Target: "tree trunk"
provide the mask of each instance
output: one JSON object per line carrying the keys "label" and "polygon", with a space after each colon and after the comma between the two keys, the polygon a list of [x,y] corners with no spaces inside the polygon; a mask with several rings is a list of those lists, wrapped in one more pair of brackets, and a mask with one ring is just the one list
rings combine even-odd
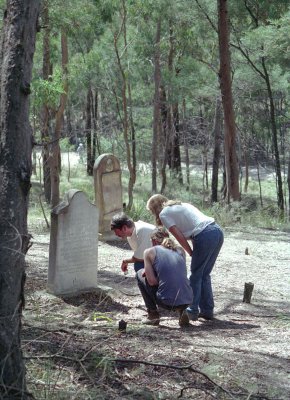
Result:
{"label": "tree trunk", "polygon": [[281,168],[279,150],[277,134],[276,120],[275,113],[275,108],[270,80],[266,66],[265,61],[263,56],[262,61],[262,65],[264,72],[265,80],[267,88],[270,105],[270,122],[272,130],[272,138],[274,151],[275,163],[276,174],[277,184],[277,198],[278,206],[283,214],[284,208],[283,183],[282,181]]}
{"label": "tree trunk", "polygon": [[[51,119],[49,106],[44,102],[41,112],[41,139],[43,144],[42,151],[43,175],[44,194],[46,202],[49,204],[51,200],[51,183],[49,161],[49,143],[51,139],[50,128],[50,119]],[[52,66],[50,58],[50,26],[49,13],[48,0],[44,0],[42,7],[42,19],[44,27],[43,42],[43,57],[42,76],[43,80],[49,80],[52,73]]]}
{"label": "tree trunk", "polygon": [[219,97],[216,100],[216,105],[214,125],[213,131],[214,143],[213,161],[212,168],[212,173],[211,196],[211,202],[218,202],[218,176],[220,160],[221,151],[222,131],[221,126],[222,128],[221,101]]}
{"label": "tree trunk", "polygon": [[183,128],[183,142],[185,154],[186,172],[186,189],[188,192],[190,184],[190,179],[189,158],[189,154],[188,141],[187,132],[185,128],[186,108],[186,104],[185,99],[183,99],[182,108],[182,112],[183,124],[182,122]]}
{"label": "tree trunk", "polygon": [[177,177],[180,184],[183,184],[183,181],[181,165],[180,142],[180,137],[179,116],[179,111],[178,102],[173,105],[173,133],[172,154],[172,166],[176,177]]}
{"label": "tree trunk", "polygon": [[98,151],[98,156],[101,155],[101,149],[99,139],[99,96],[98,89],[96,89],[94,99],[94,106],[92,107],[93,111],[93,133],[94,137],[93,138],[93,156],[94,162],[97,157],[96,154]]}
{"label": "tree trunk", "polygon": [[263,202],[262,191],[261,182],[260,175],[259,162],[256,156],[256,163],[257,171],[257,175],[259,187],[260,203],[261,207],[263,207]]}
{"label": "tree trunk", "polygon": [[92,116],[91,112],[92,108],[92,91],[90,86],[88,89],[86,101],[85,122],[86,145],[87,159],[87,174],[90,176],[94,175],[93,174],[93,170],[92,149]]}
{"label": "tree trunk", "polygon": [[166,168],[169,156],[169,135],[167,123],[167,115],[168,111],[167,108],[166,93],[165,88],[161,84],[159,92],[160,113],[159,124],[159,141],[158,145],[159,151],[159,161],[161,166],[160,168],[161,182],[161,186],[160,193],[164,193],[167,182]]}
{"label": "tree trunk", "polygon": [[244,150],[244,154],[245,172],[245,179],[244,188],[244,192],[247,193],[249,181],[249,162],[248,149],[247,146]]}
{"label": "tree trunk", "polygon": [[55,127],[53,141],[51,149],[50,164],[51,186],[51,204],[52,208],[56,206],[60,202],[59,183],[60,159],[60,150],[59,141],[61,137],[61,131],[63,124],[63,117],[66,104],[67,100],[68,84],[67,77],[68,55],[67,37],[63,31],[61,34],[61,45],[62,61],[63,83],[63,92],[60,97],[60,102],[59,107],[56,114],[55,121]]}
{"label": "tree trunk", "polygon": [[0,397],[4,399],[26,399],[33,398],[26,391],[25,371],[20,342],[21,316],[24,303],[25,264],[25,255],[28,249],[29,241],[27,226],[28,195],[30,189],[32,141],[32,131],[29,121],[29,98],[32,66],[40,1],[35,0],[25,1],[7,0],[2,32],[0,55],[0,124],[1,128],[0,179],[0,292]]}
{"label": "tree trunk", "polygon": [[122,95],[122,108],[123,114],[122,118],[123,128],[123,134],[125,143],[127,164],[129,172],[128,193],[128,203],[127,208],[131,209],[133,202],[133,190],[136,178],[136,172],[133,165],[131,158],[131,150],[129,136],[129,117],[127,101],[127,89],[130,84],[128,80],[127,74],[124,69],[122,64],[120,55],[118,47],[118,42],[120,33],[123,32],[124,41],[125,47],[125,53],[127,56],[127,40],[126,36],[127,18],[127,12],[125,0],[122,0],[122,9],[123,13],[122,18],[122,27],[119,33],[114,33],[114,46],[117,59],[117,62],[122,79],[122,87],[121,91]]}
{"label": "tree trunk", "polygon": [[288,190],[288,220],[290,220],[290,154],[289,152],[288,167],[288,174],[287,178]]}
{"label": "tree trunk", "polygon": [[92,158],[93,168],[96,159],[96,155],[97,137],[97,94],[97,90],[96,92],[92,92],[92,102],[91,106],[92,124]]}
{"label": "tree trunk", "polygon": [[160,49],[161,27],[161,17],[158,18],[156,29],[155,43],[154,66],[154,82],[155,86],[153,116],[153,124],[152,147],[152,193],[157,193],[157,148],[159,132],[160,120],[160,85],[161,79],[160,56]]}
{"label": "tree trunk", "polygon": [[239,171],[236,150],[236,132],[234,112],[233,103],[231,83],[230,53],[229,48],[229,36],[228,21],[227,0],[218,0],[218,16],[219,38],[220,68],[219,74],[223,108],[224,112],[224,132],[225,154],[225,162],[227,191],[226,196],[227,202],[240,200],[239,183]]}

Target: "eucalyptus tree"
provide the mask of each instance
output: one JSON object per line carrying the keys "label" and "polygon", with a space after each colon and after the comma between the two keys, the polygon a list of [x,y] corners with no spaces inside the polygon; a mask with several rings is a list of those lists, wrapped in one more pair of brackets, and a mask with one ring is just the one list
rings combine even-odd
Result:
{"label": "eucalyptus tree", "polygon": [[227,201],[233,200],[235,201],[240,200],[240,196],[238,174],[238,163],[236,151],[236,131],[231,82],[231,63],[229,47],[229,21],[227,5],[227,0],[218,0],[218,25],[219,41],[220,63],[220,70],[219,72],[221,87],[222,100],[224,112],[224,123],[225,131],[224,135],[225,147],[226,192]]}
{"label": "eucalyptus tree", "polygon": [[238,2],[232,6],[232,12],[237,15],[233,24],[234,39],[232,46],[237,49],[253,70],[257,77],[263,81],[267,95],[268,109],[268,118],[271,129],[273,151],[275,162],[277,185],[277,204],[282,213],[284,209],[284,200],[282,176],[277,121],[277,112],[275,104],[275,80],[277,76],[275,70],[279,61],[279,55],[277,58],[277,34],[279,34],[280,26],[279,21],[289,9],[289,2],[284,0],[278,1],[274,3],[268,0],[256,1],[246,1],[242,3]]}
{"label": "eucalyptus tree", "polygon": [[[64,4],[61,0],[44,0],[42,18],[43,26],[43,47],[39,46],[39,51],[43,53],[43,73],[41,78],[39,63],[35,66],[34,73],[37,95],[35,99],[36,104],[44,109],[41,127],[42,133],[42,139],[43,145],[49,149],[49,154],[44,160],[44,165],[49,167],[51,180],[44,183],[46,193],[51,193],[49,201],[53,206],[57,204],[59,200],[60,151],[59,144],[61,137],[66,136],[64,121],[64,116],[68,98],[69,82],[71,81],[69,61],[69,52],[71,57],[78,53],[85,55],[89,52],[99,32],[98,23],[100,19],[99,10],[93,2],[89,0],[84,1],[70,0]],[[88,171],[91,175],[95,156],[91,156],[91,132],[88,127],[87,137],[88,165]],[[85,91],[90,92],[90,82],[86,80]],[[86,94],[84,90],[83,100],[85,104]],[[79,12],[81,2],[82,12]],[[50,183],[50,190],[46,187]]]}
{"label": "eucalyptus tree", "polygon": [[29,247],[29,236],[27,230],[28,197],[30,188],[32,141],[32,134],[29,122],[29,100],[32,64],[34,51],[40,2],[36,0],[27,0],[23,1],[7,0],[1,37],[0,58],[0,121],[1,129],[0,152],[0,182],[1,186],[0,201],[0,303],[0,333],[1,337],[0,356],[0,397],[4,399],[23,399],[34,398],[26,390],[25,370],[20,342],[21,316],[24,302],[25,264],[25,255]]}

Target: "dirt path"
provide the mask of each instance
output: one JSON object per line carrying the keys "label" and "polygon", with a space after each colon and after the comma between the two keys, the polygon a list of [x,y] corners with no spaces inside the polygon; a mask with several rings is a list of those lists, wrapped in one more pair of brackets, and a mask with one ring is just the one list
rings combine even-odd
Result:
{"label": "dirt path", "polygon": [[[80,368],[72,368],[68,361],[61,364],[62,372],[69,374],[64,387],[59,381],[54,384],[55,398],[82,399],[176,399],[182,392],[182,398],[189,399],[259,398],[290,399],[290,344],[290,316],[289,309],[290,287],[290,237],[287,233],[265,230],[238,229],[225,229],[225,242],[212,275],[216,307],[216,319],[212,321],[199,321],[191,323],[191,327],[180,329],[175,313],[163,312],[160,327],[142,326],[140,322],[146,313],[135,282],[134,275],[131,271],[126,279],[120,271],[120,260],[132,253],[125,243],[99,243],[99,284],[111,287],[109,298],[99,294],[86,294],[67,299],[60,299],[45,292],[48,261],[48,235],[37,235],[27,257],[27,305],[24,317],[24,351],[28,358],[33,354],[49,354],[54,361],[50,379],[58,379],[60,366],[55,359],[55,353],[81,357],[90,356],[85,374]],[[242,303],[245,282],[253,282],[255,286],[251,304]],[[41,391],[29,360],[28,367],[28,382],[34,393]],[[137,360],[141,363],[116,363],[114,368],[101,357],[100,353],[108,358]],[[121,318],[128,323],[126,333],[121,333],[116,329]],[[180,367],[189,365],[209,377],[217,384],[212,384],[204,375]],[[145,365],[141,362],[167,364],[173,368]],[[48,343],[39,339],[44,333],[49,337]],[[92,380],[99,385],[96,390]],[[57,397],[61,392],[64,397]],[[90,397],[95,389],[94,397]],[[246,247],[249,254],[245,254]]]}

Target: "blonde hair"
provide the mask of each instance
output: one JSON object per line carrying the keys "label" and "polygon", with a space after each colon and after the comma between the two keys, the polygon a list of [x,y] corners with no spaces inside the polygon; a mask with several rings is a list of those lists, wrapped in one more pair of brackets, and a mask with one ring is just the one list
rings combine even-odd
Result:
{"label": "blonde hair", "polygon": [[156,229],[156,230],[152,232],[151,236],[150,236],[152,241],[153,240],[164,247],[171,250],[176,251],[181,247],[177,245],[177,243],[173,239],[169,237],[169,233],[168,232],[164,227],[161,226]]}
{"label": "blonde hair", "polygon": [[181,201],[177,200],[169,200],[162,206],[164,207],[168,206],[181,205],[182,203]]}
{"label": "blonde hair", "polygon": [[164,196],[160,194],[156,194],[156,195],[151,196],[147,202],[146,207],[147,210],[151,211],[151,213],[155,216],[156,224],[157,226],[162,224],[161,219],[160,221],[159,215],[163,209],[164,208],[168,206],[179,205],[183,204],[178,200],[170,200]]}
{"label": "blonde hair", "polygon": [[160,194],[158,194],[151,196],[148,200],[146,205],[146,209],[150,211],[155,216],[156,222],[157,225],[161,225],[161,222],[159,218],[159,215],[162,210],[165,203],[168,202],[168,199],[164,196]]}

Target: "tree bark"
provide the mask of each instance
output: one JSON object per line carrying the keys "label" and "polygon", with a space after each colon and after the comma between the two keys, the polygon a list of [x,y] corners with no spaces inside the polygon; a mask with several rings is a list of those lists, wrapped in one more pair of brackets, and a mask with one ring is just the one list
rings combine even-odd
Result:
{"label": "tree bark", "polygon": [[177,177],[180,184],[183,184],[182,170],[181,165],[180,141],[180,137],[179,116],[179,110],[178,103],[175,103],[172,108],[173,116],[173,132],[172,153],[172,166],[175,176]]}
{"label": "tree bark", "polygon": [[133,190],[136,179],[136,171],[134,167],[134,154],[133,157],[133,164],[131,157],[132,152],[131,150],[129,136],[129,117],[127,99],[127,90],[130,85],[128,80],[127,75],[122,64],[120,55],[118,47],[118,40],[121,32],[123,32],[125,51],[126,56],[127,54],[127,36],[126,32],[127,18],[127,12],[125,0],[122,0],[122,9],[123,13],[122,18],[122,25],[119,33],[114,33],[114,46],[117,59],[117,62],[122,79],[122,87],[121,91],[122,95],[122,108],[123,114],[122,118],[123,128],[123,134],[125,143],[126,151],[127,164],[129,172],[128,193],[128,203],[127,208],[131,209],[133,202]]}
{"label": "tree bark", "polygon": [[94,162],[97,157],[96,155],[98,152],[98,157],[101,153],[101,148],[99,140],[99,94],[98,89],[95,90],[94,101],[94,106],[92,107],[93,113],[92,112],[93,120],[93,156]]}
{"label": "tree bark", "polygon": [[0,151],[0,305],[0,397],[7,399],[24,399],[33,398],[26,391],[25,371],[20,342],[21,320],[22,308],[24,304],[25,257],[29,244],[29,236],[27,230],[28,195],[30,190],[32,141],[32,131],[29,121],[29,101],[31,74],[40,2],[36,0],[28,0],[24,1],[8,0],[4,16],[4,22],[2,31],[0,57],[0,124],[1,128]]}
{"label": "tree bark", "polygon": [[227,202],[240,200],[239,183],[239,173],[236,149],[236,132],[231,83],[230,53],[229,48],[229,36],[228,19],[227,0],[218,0],[218,22],[220,65],[220,69],[219,74],[223,108],[224,112],[224,133],[225,155],[226,182],[227,190],[226,196]]}
{"label": "tree bark", "polygon": [[182,106],[183,124],[182,122],[183,128],[183,142],[185,154],[186,172],[186,189],[188,192],[190,185],[190,170],[189,165],[190,167],[189,151],[188,140],[188,136],[187,132],[185,128],[186,108],[186,103],[184,98],[183,100]]}
{"label": "tree bark", "polygon": [[[51,200],[51,181],[50,177],[49,156],[49,143],[51,138],[50,129],[50,121],[51,117],[50,112],[51,111],[48,105],[44,102],[41,112],[41,138],[43,145],[42,149],[43,177],[44,194],[46,202],[49,204]],[[52,67],[50,57],[50,25],[49,14],[48,1],[44,0],[42,7],[42,18],[44,27],[43,40],[43,57],[42,76],[43,80],[49,80],[52,73]]]}
{"label": "tree bark", "polygon": [[93,170],[92,149],[92,112],[91,114],[92,108],[92,91],[90,85],[87,92],[86,104],[85,119],[85,127],[86,141],[87,163],[87,174],[90,176],[94,175],[93,174]]}
{"label": "tree bark", "polygon": [[60,162],[60,148],[59,141],[61,137],[61,131],[63,124],[63,117],[65,108],[67,101],[68,84],[67,75],[68,57],[68,53],[67,36],[63,31],[61,34],[61,45],[62,61],[63,83],[63,92],[60,97],[60,102],[59,107],[56,113],[55,122],[55,127],[53,141],[51,149],[50,162],[51,189],[51,205],[53,209],[59,203],[60,199],[59,184]]}
{"label": "tree bark", "polygon": [[277,200],[278,206],[282,213],[284,212],[284,204],[283,185],[281,171],[280,155],[279,152],[277,127],[276,126],[275,107],[274,103],[272,90],[269,75],[266,66],[264,57],[262,57],[262,65],[264,73],[270,105],[270,122],[272,130],[272,137],[274,153],[277,184]]}
{"label": "tree bark", "polygon": [[161,181],[161,186],[160,193],[164,193],[167,182],[166,168],[168,161],[169,156],[170,134],[168,130],[168,122],[167,115],[168,113],[166,97],[166,93],[165,89],[163,85],[161,85],[159,92],[160,113],[159,124],[159,128],[158,132],[160,133],[159,138],[159,144],[158,148],[160,149],[159,154],[159,159],[161,167],[160,169]]}
{"label": "tree bark", "polygon": [[218,202],[218,176],[220,160],[221,151],[222,131],[221,127],[222,127],[221,105],[221,101],[219,97],[216,100],[216,105],[214,125],[213,131],[214,143],[213,161],[212,166],[212,173],[211,196],[211,202]]}
{"label": "tree bark", "polygon": [[249,159],[248,150],[247,146],[245,146],[244,150],[244,154],[245,172],[245,179],[244,188],[244,192],[247,193],[249,181]]}
{"label": "tree bark", "polygon": [[288,165],[288,171],[287,175],[288,174],[287,178],[288,192],[288,220],[290,220],[290,154],[289,152]]}
{"label": "tree bark", "polygon": [[160,120],[160,85],[161,79],[160,56],[160,49],[161,27],[161,17],[158,18],[156,29],[155,43],[154,66],[154,79],[155,91],[154,95],[153,116],[153,124],[152,147],[152,159],[151,157],[152,165],[152,193],[156,193],[157,189],[157,148],[159,132]]}

